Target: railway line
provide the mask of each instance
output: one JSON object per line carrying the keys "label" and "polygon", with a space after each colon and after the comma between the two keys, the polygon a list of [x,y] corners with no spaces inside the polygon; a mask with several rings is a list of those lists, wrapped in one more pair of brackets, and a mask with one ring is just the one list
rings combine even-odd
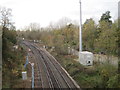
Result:
{"label": "railway line", "polygon": [[55,59],[54,57],[50,55],[47,51],[39,47],[33,43],[31,43],[26,41],[22,42],[29,48],[30,48],[32,53],[33,53],[35,59],[34,63],[35,62],[37,67],[36,69],[36,73],[35,71],[37,78],[35,76],[35,87],[40,88],[50,88],[52,89],[57,88],[61,89],[62,88],[77,89],[81,90],[79,86],[76,83],[66,72],[62,67]]}

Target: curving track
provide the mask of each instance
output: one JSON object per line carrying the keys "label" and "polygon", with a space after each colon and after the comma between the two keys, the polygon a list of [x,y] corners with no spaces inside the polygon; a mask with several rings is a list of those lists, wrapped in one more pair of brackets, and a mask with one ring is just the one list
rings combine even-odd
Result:
{"label": "curving track", "polygon": [[36,67],[36,72],[34,72],[38,75],[35,76],[35,87],[40,88],[50,88],[52,89],[57,88],[61,89],[62,88],[79,89],[81,90],[79,86],[76,83],[69,75],[65,70],[56,60],[51,54],[44,49],[39,47],[33,43],[32,43],[25,41],[22,43],[24,44],[31,49],[32,52],[34,56],[37,68]]}

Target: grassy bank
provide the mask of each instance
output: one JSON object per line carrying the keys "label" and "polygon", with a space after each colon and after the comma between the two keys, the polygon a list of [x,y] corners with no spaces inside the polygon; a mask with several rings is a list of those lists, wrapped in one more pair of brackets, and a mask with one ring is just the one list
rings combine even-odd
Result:
{"label": "grassy bank", "polygon": [[117,66],[112,65],[108,63],[102,64],[94,64],[94,66],[85,66],[81,65],[78,61],[74,60],[78,58],[77,57],[72,55],[62,55],[58,54],[55,52],[51,52],[51,53],[58,61],[68,72],[73,78],[80,86],[82,88],[116,88],[120,87],[120,84],[118,82],[118,77],[117,70],[118,72]]}

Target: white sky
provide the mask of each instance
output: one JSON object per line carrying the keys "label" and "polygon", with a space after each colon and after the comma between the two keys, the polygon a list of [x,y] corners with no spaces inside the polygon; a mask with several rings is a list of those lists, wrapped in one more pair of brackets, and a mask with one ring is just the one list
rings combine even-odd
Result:
{"label": "white sky", "polygon": [[[39,23],[41,27],[45,27],[49,25],[52,22],[56,22],[60,20],[61,18],[66,17],[71,19],[72,20],[76,20],[79,24],[79,0],[0,0],[0,6],[13,9],[12,10],[12,14],[13,16],[12,18],[15,23],[15,27],[16,25],[17,29],[19,28],[23,28],[25,26],[29,25],[29,24],[34,22]],[[82,2],[82,14],[83,22],[87,19],[92,18],[96,21],[98,21],[103,13],[108,10],[112,13],[111,14],[113,20],[117,19],[118,13],[118,1],[120,0],[81,0]]]}

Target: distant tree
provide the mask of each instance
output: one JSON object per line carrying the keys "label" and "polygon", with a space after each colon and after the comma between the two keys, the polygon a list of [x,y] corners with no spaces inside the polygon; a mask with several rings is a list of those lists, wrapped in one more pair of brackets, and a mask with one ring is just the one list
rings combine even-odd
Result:
{"label": "distant tree", "polygon": [[32,31],[36,31],[40,30],[40,24],[36,23],[30,23],[30,25],[28,27],[29,30]]}
{"label": "distant tree", "polygon": [[67,18],[68,17],[64,17],[58,21],[55,25],[56,27],[60,29],[61,28],[62,28],[71,23],[71,19]]}

